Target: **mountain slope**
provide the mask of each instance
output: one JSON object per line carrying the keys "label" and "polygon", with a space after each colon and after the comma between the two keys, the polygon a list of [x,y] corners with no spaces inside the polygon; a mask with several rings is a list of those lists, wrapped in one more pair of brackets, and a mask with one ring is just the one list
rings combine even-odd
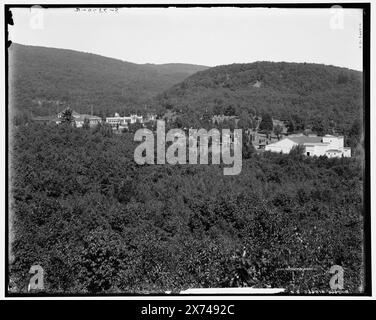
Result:
{"label": "mountain slope", "polygon": [[144,64],[141,66],[146,66],[155,70],[160,71],[175,73],[179,72],[181,73],[185,73],[190,75],[203,70],[209,68],[204,66],[191,64],[177,63],[168,63],[166,64]]}
{"label": "mountain slope", "polygon": [[19,110],[26,110],[34,115],[46,115],[69,105],[79,112],[90,112],[92,106],[95,113],[131,112],[145,106],[146,101],[155,95],[180,82],[197,71],[208,67],[203,66],[179,64],[156,65],[148,64],[140,65],[97,55],[69,50],[12,44],[9,50],[10,100],[11,106]]}
{"label": "mountain slope", "polygon": [[338,127],[349,127],[356,118],[361,118],[362,109],[362,73],[344,68],[316,64],[296,63],[289,63],[258,62],[247,64],[235,64],[215,67],[198,72],[159,95],[155,103],[165,109],[172,109],[186,114],[199,115],[206,111],[213,114],[224,113],[229,106],[234,107],[236,113],[240,114],[245,111],[252,114],[261,114],[267,111],[274,117],[286,120],[293,115],[297,115],[309,124],[315,121],[334,121]]}

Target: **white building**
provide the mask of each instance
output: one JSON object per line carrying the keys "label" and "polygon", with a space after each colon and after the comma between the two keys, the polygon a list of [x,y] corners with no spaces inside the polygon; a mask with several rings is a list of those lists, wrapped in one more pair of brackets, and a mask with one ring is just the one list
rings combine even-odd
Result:
{"label": "white building", "polygon": [[[96,125],[102,121],[102,120],[100,117],[92,115],[84,114],[77,113],[76,111],[72,111],[72,116],[75,123],[76,127],[82,127],[86,119],[89,123],[90,127],[92,127]],[[57,116],[57,120],[56,123],[59,124],[63,115],[63,112],[59,112]]]}
{"label": "white building", "polygon": [[117,114],[116,112],[114,117],[106,117],[106,123],[107,123],[113,126],[120,125],[124,125],[128,123],[128,122],[125,118],[127,117],[120,117],[118,113]]}
{"label": "white building", "polygon": [[143,117],[142,115],[140,116],[133,114],[127,117],[127,116],[122,117],[117,113],[115,113],[114,117],[106,117],[106,123],[107,123],[113,126],[119,125],[119,126],[123,125],[126,126],[130,123],[131,124],[137,123],[135,122],[143,123]]}
{"label": "white building", "polygon": [[147,114],[145,119],[142,121],[146,122],[150,122],[158,120],[157,119],[157,115],[155,114],[148,113],[150,114]]}
{"label": "white building", "polygon": [[320,137],[315,135],[306,136],[302,134],[296,135],[291,135],[277,142],[270,144],[265,147],[265,151],[277,152],[286,154],[290,152],[292,148],[296,146],[301,145],[305,147],[304,155],[311,156],[326,156],[329,158],[351,157],[351,148],[344,147],[344,136],[339,136],[325,135],[324,137]]}
{"label": "white building", "polygon": [[137,122],[141,123],[145,122],[143,121],[143,117],[141,114],[140,116],[133,114],[134,115],[130,115],[130,123],[132,123],[132,124]]}

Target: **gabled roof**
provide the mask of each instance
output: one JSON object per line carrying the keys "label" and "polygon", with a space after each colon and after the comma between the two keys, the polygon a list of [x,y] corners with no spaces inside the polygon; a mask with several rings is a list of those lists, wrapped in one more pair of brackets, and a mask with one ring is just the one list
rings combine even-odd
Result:
{"label": "gabled roof", "polygon": [[340,153],[343,151],[336,149],[330,149],[325,152],[333,152]]}
{"label": "gabled roof", "polygon": [[290,135],[292,136],[288,136],[287,138],[298,144],[313,143],[322,143],[322,137],[316,137],[318,136],[311,137],[303,135]]}
{"label": "gabled roof", "polygon": [[313,142],[308,142],[310,143],[304,143],[304,146],[327,146],[331,144],[329,143]]}
{"label": "gabled roof", "polygon": [[[280,140],[269,144],[266,146],[278,146],[282,144],[283,144],[283,142],[287,141],[287,140],[295,144],[295,142],[287,137],[285,138]],[[263,143],[260,143],[260,145],[263,145]]]}
{"label": "gabled roof", "polygon": [[276,119],[272,119],[273,123],[274,126],[279,125],[283,127],[285,127],[285,123],[283,121]]}
{"label": "gabled roof", "polygon": [[80,115],[73,117],[76,119],[74,120],[79,120],[84,121],[85,117],[86,118],[89,120],[93,119],[94,120],[101,120],[101,118],[97,116],[85,114],[78,114]]}

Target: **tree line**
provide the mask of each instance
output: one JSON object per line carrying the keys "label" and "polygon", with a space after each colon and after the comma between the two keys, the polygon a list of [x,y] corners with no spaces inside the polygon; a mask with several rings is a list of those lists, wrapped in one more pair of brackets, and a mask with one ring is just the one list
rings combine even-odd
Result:
{"label": "tree line", "polygon": [[[223,176],[221,165],[137,165],[133,159],[135,144],[132,133],[113,135],[100,127],[91,129],[78,128],[68,125],[47,125],[30,123],[13,128],[10,161],[11,260],[9,266],[10,292],[27,292],[30,266],[40,264],[45,271],[45,291],[51,293],[160,293],[170,289],[175,292],[192,287],[267,286],[287,288],[289,292],[329,291],[330,276],[327,272],[332,265],[341,265],[345,271],[345,290],[357,293],[362,281],[363,177],[362,162],[357,158],[332,159],[303,157],[299,152],[284,155],[268,153],[257,154],[251,150],[243,161],[242,173],[237,176]],[[313,268],[310,272],[293,276],[287,269],[292,268]]]}

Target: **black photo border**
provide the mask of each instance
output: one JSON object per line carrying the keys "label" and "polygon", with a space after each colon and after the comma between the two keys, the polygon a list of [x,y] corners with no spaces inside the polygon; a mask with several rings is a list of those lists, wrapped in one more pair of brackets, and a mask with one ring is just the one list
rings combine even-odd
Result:
{"label": "black photo border", "polygon": [[196,3],[186,4],[179,3],[157,4],[4,4],[4,23],[5,79],[5,139],[5,230],[5,297],[14,298],[31,298],[44,297],[48,298],[59,297],[151,297],[175,298],[209,296],[214,298],[219,296],[242,297],[254,297],[261,296],[265,299],[276,295],[264,294],[193,294],[189,295],[173,294],[129,294],[125,293],[117,294],[112,293],[106,294],[59,294],[37,293],[8,293],[9,275],[9,155],[9,93],[8,89],[9,71],[9,65],[8,48],[12,42],[8,38],[8,24],[12,25],[12,15],[10,9],[15,8],[30,8],[35,5],[44,9],[51,8],[166,8],[170,7],[183,8],[198,8],[222,7],[253,8],[257,7],[268,8],[314,9],[323,8],[329,9],[335,5],[345,8],[362,9],[363,13],[363,118],[365,162],[364,171],[363,205],[364,221],[364,289],[363,293],[349,293],[333,294],[329,293],[309,294],[276,294],[285,297],[336,297],[357,297],[372,296],[371,237],[371,216],[370,193],[371,189],[370,180],[370,69],[370,35],[371,3],[353,3],[237,3],[204,3],[200,4]]}

